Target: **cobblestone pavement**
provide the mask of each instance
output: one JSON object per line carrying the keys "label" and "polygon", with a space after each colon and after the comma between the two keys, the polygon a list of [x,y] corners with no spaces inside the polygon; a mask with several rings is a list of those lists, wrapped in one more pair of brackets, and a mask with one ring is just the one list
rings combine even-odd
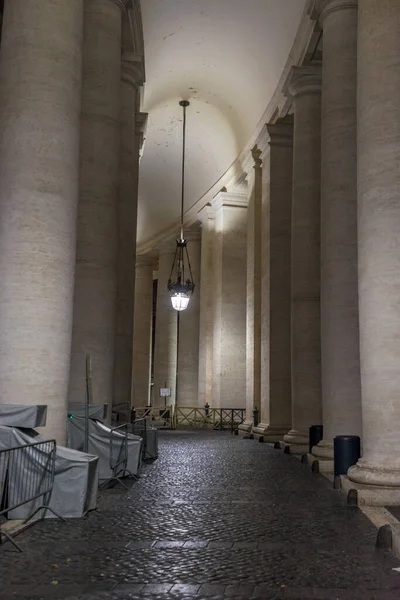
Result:
{"label": "cobblestone pavement", "polygon": [[140,480],[132,484],[128,492],[118,487],[102,494],[98,509],[83,520],[72,520],[66,523],[51,519],[37,524],[19,536],[18,541],[24,549],[24,554],[17,554],[8,543],[0,550],[0,600],[76,600],[175,599],[279,599],[400,600],[400,573],[393,570],[400,562],[391,552],[375,549],[376,529],[358,509],[347,507],[341,494],[332,490],[329,481],[312,472],[293,457],[251,440],[243,440],[226,432],[161,432],[160,457],[154,464],[144,466]]}

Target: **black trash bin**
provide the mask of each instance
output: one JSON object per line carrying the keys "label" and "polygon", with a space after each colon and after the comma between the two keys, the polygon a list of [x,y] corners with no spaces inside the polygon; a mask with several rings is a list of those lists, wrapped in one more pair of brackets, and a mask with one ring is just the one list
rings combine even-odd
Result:
{"label": "black trash bin", "polygon": [[323,426],[321,425],[314,425],[309,428],[309,452],[311,453],[313,447],[317,445],[323,438]]}
{"label": "black trash bin", "polygon": [[335,477],[339,477],[341,475],[346,475],[349,468],[357,463],[361,454],[360,436],[341,435],[334,438],[334,473]]}

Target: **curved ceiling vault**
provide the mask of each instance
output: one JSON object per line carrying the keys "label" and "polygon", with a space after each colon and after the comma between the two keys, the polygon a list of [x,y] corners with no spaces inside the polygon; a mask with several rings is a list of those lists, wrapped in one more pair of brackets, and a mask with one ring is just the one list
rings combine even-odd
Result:
{"label": "curved ceiling vault", "polygon": [[188,113],[186,186],[186,209],[193,205],[225,172],[249,140],[275,90],[292,46],[305,4],[305,0],[145,0],[142,4],[142,11],[145,45],[146,77],[143,110],[149,113],[145,147],[140,170],[138,222],[138,243],[142,244],[172,225],[180,213],[180,181],[182,130],[182,115],[178,100],[187,99],[191,102]]}

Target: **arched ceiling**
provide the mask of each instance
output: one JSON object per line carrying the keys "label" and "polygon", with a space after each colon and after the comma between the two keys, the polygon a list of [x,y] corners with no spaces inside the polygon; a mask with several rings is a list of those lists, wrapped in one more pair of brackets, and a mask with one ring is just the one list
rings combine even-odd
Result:
{"label": "arched ceiling", "polygon": [[187,134],[186,193],[185,209],[189,208],[204,195],[226,171],[251,137],[274,92],[294,41],[306,0],[143,0],[142,11],[145,47],[146,81],[142,111],[149,113],[144,152],[140,169],[138,225],[138,244],[144,243],[170,226],[179,217],[182,138],[182,110],[178,103],[182,99],[189,99]]}

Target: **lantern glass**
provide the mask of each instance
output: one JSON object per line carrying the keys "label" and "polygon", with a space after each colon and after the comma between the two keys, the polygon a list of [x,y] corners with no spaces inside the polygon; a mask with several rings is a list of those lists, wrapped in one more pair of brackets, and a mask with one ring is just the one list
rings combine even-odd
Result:
{"label": "lantern glass", "polygon": [[182,311],[186,310],[189,304],[190,298],[190,296],[184,293],[180,293],[178,292],[171,295],[171,300],[173,308],[178,311]]}

